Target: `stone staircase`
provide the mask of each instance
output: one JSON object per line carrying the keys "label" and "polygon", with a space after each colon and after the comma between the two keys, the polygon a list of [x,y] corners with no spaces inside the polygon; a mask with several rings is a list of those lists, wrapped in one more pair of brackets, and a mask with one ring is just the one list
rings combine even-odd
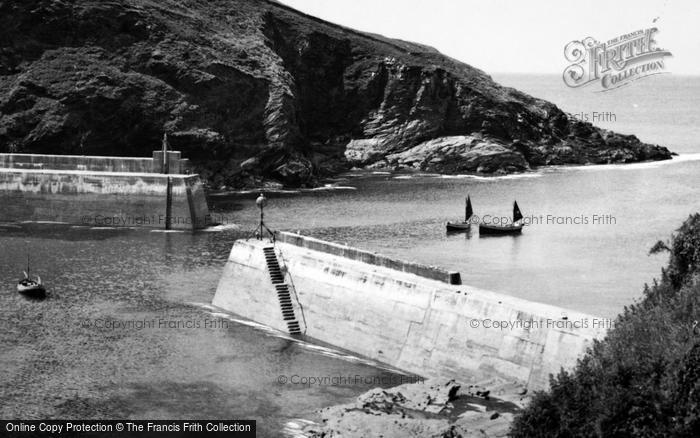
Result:
{"label": "stone staircase", "polygon": [[270,278],[276,290],[283,318],[287,325],[289,334],[297,335],[302,333],[300,326],[295,314],[290,292],[290,285],[285,282],[284,274],[282,272],[273,246],[263,247],[263,249]]}

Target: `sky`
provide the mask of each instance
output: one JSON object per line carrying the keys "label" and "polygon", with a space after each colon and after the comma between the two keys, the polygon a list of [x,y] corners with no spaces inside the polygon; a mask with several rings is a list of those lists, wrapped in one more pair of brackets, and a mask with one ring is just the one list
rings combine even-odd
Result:
{"label": "sky", "polygon": [[591,36],[599,41],[606,41],[618,36],[651,27],[659,28],[655,38],[658,46],[671,52],[674,57],[666,59],[666,70],[674,74],[700,74],[700,0],[690,0],[501,0],[281,0],[281,2],[308,14],[355,29],[430,45],[445,54],[490,73],[561,73],[568,64],[564,56],[564,46],[571,41]]}

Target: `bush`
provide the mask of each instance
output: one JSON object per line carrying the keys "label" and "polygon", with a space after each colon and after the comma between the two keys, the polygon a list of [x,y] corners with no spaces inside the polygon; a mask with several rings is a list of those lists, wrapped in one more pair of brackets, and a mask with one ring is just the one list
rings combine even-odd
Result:
{"label": "bush", "polygon": [[571,372],[562,371],[555,377],[551,377],[549,390],[536,393],[528,406],[515,418],[510,433],[516,437],[545,436],[549,437],[668,436],[700,436],[700,327],[695,327],[700,317],[700,214],[688,218],[672,237],[670,244],[658,242],[651,252],[670,251],[669,266],[662,271],[661,279],[645,287],[643,300],[625,308],[604,340],[595,342]]}

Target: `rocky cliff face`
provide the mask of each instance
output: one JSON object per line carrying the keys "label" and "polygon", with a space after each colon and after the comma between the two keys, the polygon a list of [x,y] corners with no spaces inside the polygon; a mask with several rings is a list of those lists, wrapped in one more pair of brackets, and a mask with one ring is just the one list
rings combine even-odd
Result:
{"label": "rocky cliff face", "polygon": [[172,148],[183,151],[214,187],[252,185],[272,180],[289,185],[313,184],[317,177],[356,167],[408,168],[440,172],[513,172],[547,164],[627,162],[670,158],[668,149],[639,142],[636,137],[615,134],[568,117],[553,104],[496,84],[483,72],[445,56],[428,47],[350,30],[300,13],[277,3],[258,0],[72,0],[0,0],[0,152],[126,155],[147,155],[159,146],[163,132],[168,132]]}

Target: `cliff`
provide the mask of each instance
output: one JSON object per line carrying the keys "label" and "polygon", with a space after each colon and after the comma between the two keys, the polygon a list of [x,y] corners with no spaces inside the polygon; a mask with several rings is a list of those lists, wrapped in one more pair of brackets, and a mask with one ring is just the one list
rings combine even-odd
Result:
{"label": "cliff", "polygon": [[253,185],[272,180],[288,185],[312,185],[318,176],[330,175],[354,167],[406,168],[447,173],[521,171],[540,165],[628,162],[671,158],[667,148],[641,143],[636,137],[616,134],[568,117],[553,104],[501,86],[483,72],[425,46],[354,31],[303,14],[278,3],[252,0],[132,0],[110,1],[84,0],[0,0],[0,152],[147,156],[159,145],[163,132],[168,132],[172,147],[191,159],[199,172],[213,187]]}

